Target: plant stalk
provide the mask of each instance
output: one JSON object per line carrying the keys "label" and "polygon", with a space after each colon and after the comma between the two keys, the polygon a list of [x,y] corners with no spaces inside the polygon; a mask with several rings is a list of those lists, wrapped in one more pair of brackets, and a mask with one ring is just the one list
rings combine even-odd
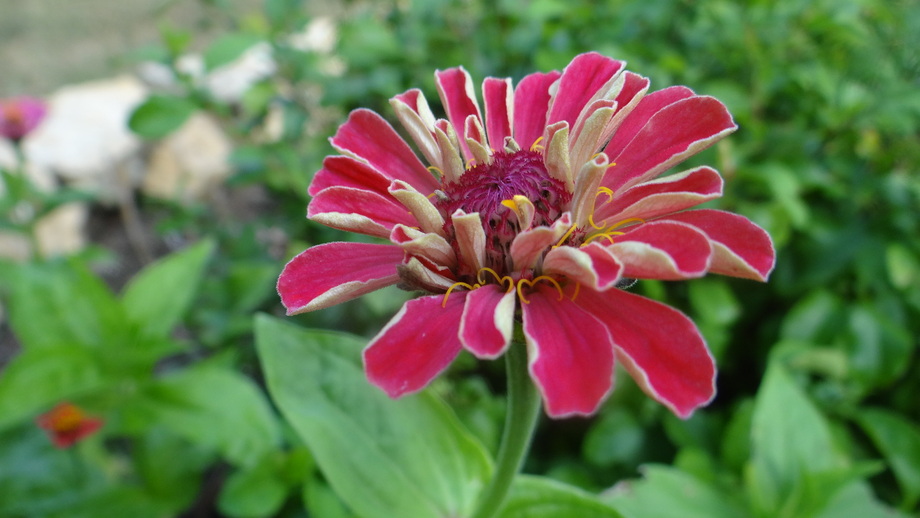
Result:
{"label": "plant stalk", "polygon": [[498,454],[496,469],[490,483],[481,495],[478,507],[472,518],[491,518],[497,515],[504,503],[514,478],[519,472],[529,448],[541,409],[541,400],[539,392],[529,376],[526,345],[523,340],[515,340],[505,353],[508,389],[507,394],[507,410],[503,434]]}

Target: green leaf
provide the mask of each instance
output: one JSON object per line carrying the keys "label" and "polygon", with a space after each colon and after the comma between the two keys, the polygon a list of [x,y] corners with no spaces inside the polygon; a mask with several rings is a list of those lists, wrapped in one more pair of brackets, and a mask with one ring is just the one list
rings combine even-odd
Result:
{"label": "green leaf", "polygon": [[908,518],[903,514],[895,511],[877,501],[867,483],[861,481],[857,481],[849,484],[837,492],[825,508],[814,518]]}
{"label": "green leaf", "polygon": [[251,380],[234,371],[210,365],[198,365],[164,377],[152,383],[125,412],[125,422],[129,432],[142,433],[151,426],[159,424],[194,443],[217,450],[232,463],[243,466],[252,465],[280,444],[280,432],[277,420],[263,394]]}
{"label": "green leaf", "polygon": [[641,454],[645,438],[645,432],[636,418],[627,410],[617,407],[607,412],[597,421],[592,426],[588,432],[582,445],[583,457],[596,466],[607,467],[617,464],[629,464],[636,461]]}
{"label": "green leaf", "polygon": [[866,389],[870,389],[888,384],[899,378],[908,367],[910,357],[913,351],[913,338],[907,330],[869,304],[860,304],[852,309],[850,313],[849,327],[852,334],[849,359],[852,370],[852,377],[866,385]]}
{"label": "green leaf", "polygon": [[686,473],[667,466],[647,465],[642,467],[643,479],[624,483],[621,490],[615,492],[604,500],[622,513],[625,518],[746,518],[747,514],[732,501],[723,490],[713,487]]}
{"label": "green leaf", "polygon": [[402,516],[418,518],[468,515],[492,469],[485,450],[459,423],[448,407],[428,392],[393,401],[365,379],[360,359],[365,340],[351,335],[301,328],[260,314],[256,322],[256,343],[271,395],[283,414],[311,450],[322,472],[334,490],[355,513],[365,518]]}
{"label": "green leaf", "polygon": [[204,240],[184,250],[161,259],[146,267],[134,277],[123,291],[122,302],[127,317],[137,325],[145,336],[156,337],[166,337],[188,309],[193,299],[208,260],[215,248],[212,240]]}
{"label": "green leaf", "polygon": [[87,271],[85,267],[76,261],[64,263],[31,264],[18,267],[12,274],[9,310],[10,324],[24,349],[33,349],[78,344],[90,348],[98,348],[119,343],[126,335],[124,313],[118,302],[102,281]]}
{"label": "green leaf", "polygon": [[57,403],[102,388],[106,382],[92,354],[84,348],[77,346],[60,346],[23,351],[7,365],[0,376],[0,429],[34,418],[38,414],[48,410]]}
{"label": "green leaf", "polygon": [[279,471],[279,460],[276,455],[268,455],[251,468],[239,470],[230,475],[222,487],[218,501],[218,507],[223,514],[235,518],[257,518],[273,516],[282,505],[289,489]]}
{"label": "green leaf", "polygon": [[167,95],[153,95],[135,109],[128,122],[129,128],[136,134],[147,139],[158,139],[166,136],[179,128],[198,108],[192,101],[183,97]]}
{"label": "green leaf", "polygon": [[884,455],[900,486],[903,494],[902,508],[912,509],[920,499],[920,427],[903,417],[888,410],[868,408],[860,411],[857,420],[879,450]]}
{"label": "green leaf", "polygon": [[905,289],[920,282],[920,262],[907,246],[901,243],[895,242],[888,244],[886,251],[886,261],[889,279],[893,285],[899,289]]}
{"label": "green leaf", "polygon": [[323,480],[314,479],[307,482],[304,486],[302,497],[310,516],[315,516],[325,518],[354,518],[355,515],[346,508],[344,504]]}
{"label": "green leaf", "polygon": [[769,367],[756,399],[752,422],[752,450],[751,463],[746,475],[753,502],[764,514],[772,516],[805,517],[804,509],[819,509],[840,485],[849,480],[848,470],[833,441],[828,423],[801,391],[780,363],[774,360]]}
{"label": "green leaf", "polygon": [[520,475],[515,479],[507,499],[498,516],[500,518],[623,518],[621,514],[592,495],[578,488],[547,478],[534,476]]}
{"label": "green leaf", "polygon": [[177,509],[184,509],[191,505],[200,491],[205,470],[215,461],[213,452],[189,442],[160,426],[154,426],[145,430],[142,436],[135,438],[132,444],[132,456],[133,464],[146,492],[160,501],[169,502]]}
{"label": "green leaf", "polygon": [[230,63],[239,57],[248,49],[262,41],[262,38],[256,35],[241,33],[230,33],[220,37],[213,42],[204,53],[204,61],[206,69],[210,71],[223,65]]}

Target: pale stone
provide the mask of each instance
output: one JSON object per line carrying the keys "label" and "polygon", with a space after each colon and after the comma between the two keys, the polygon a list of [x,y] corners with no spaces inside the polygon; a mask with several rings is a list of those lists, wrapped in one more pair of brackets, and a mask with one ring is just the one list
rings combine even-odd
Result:
{"label": "pale stone", "polygon": [[102,201],[114,201],[122,198],[137,180],[133,175],[139,170],[137,164],[142,141],[129,130],[127,124],[131,113],[147,96],[147,90],[139,80],[129,75],[114,78],[63,87],[48,98],[49,108],[46,120],[23,141],[23,148],[28,161],[41,169],[55,173],[70,185],[92,192]]}
{"label": "pale stone", "polygon": [[229,158],[232,151],[232,144],[214,119],[203,113],[196,113],[178,130],[159,143],[150,155],[148,170],[143,180],[142,189],[146,195],[187,203],[204,199],[210,191],[230,174]]}

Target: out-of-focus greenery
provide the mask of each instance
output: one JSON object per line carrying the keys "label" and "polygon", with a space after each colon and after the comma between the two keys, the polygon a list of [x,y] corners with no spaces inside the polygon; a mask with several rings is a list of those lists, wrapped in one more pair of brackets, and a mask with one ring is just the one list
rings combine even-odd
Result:
{"label": "out-of-focus greenery", "polygon": [[[270,283],[285,259],[309,245],[349,237],[303,220],[307,184],[325,155],[334,153],[326,141],[351,108],[368,107],[392,118],[387,98],[419,86],[436,107],[432,70],[462,65],[478,80],[488,75],[512,77],[562,67],[577,53],[594,50],[628,62],[629,70],[651,77],[653,90],[680,83],[726,102],[741,129],[682,168],[712,163],[727,179],[725,196],[714,205],[748,216],[769,230],[778,248],[777,268],[768,284],[713,277],[682,283],[641,282],[633,290],[684,309],[702,329],[719,363],[719,395],[712,405],[683,422],[649,399],[625,376],[617,377],[618,389],[595,418],[542,422],[526,470],[593,492],[627,518],[659,517],[856,518],[916,514],[920,509],[920,218],[920,10],[911,0],[713,1],[467,0],[347,1],[327,9],[339,30],[334,50],[298,49],[289,36],[316,17],[305,1],[266,0],[262,13],[232,13],[215,0],[212,24],[226,23],[227,33],[204,50],[210,68],[231,61],[254,42],[268,42],[277,65],[276,73],[254,84],[238,103],[218,102],[188,76],[137,111],[132,127],[150,137],[168,133],[196,108],[218,114],[237,143],[230,189],[251,185],[266,186],[274,204],[254,221],[218,225],[207,209],[172,208],[162,226],[189,237],[213,235],[217,242],[199,289],[182,286],[192,301],[169,308],[168,327],[125,292],[118,300],[80,267],[40,264],[3,267],[4,301],[16,305],[9,318],[24,350],[0,376],[0,466],[31,466],[29,470],[0,471],[0,514],[34,516],[88,509],[134,510],[154,501],[156,512],[175,513],[191,504],[205,472],[224,478],[218,506],[228,516],[305,516],[347,517],[363,509],[330,489],[339,475],[317,471],[328,464],[296,436],[311,424],[292,421],[293,431],[263,413],[264,398],[239,372],[262,379],[252,348],[254,311],[281,314]],[[463,358],[433,386],[477,439],[494,453],[502,426],[501,366]],[[114,422],[79,448],[73,460],[43,444],[30,421],[53,398],[73,398]],[[381,327],[404,299],[390,291],[290,321],[308,327],[336,328],[367,337]],[[240,392],[271,436],[244,443],[216,426],[234,426],[235,406],[225,404],[233,389]],[[169,66],[193,47],[196,35],[164,30],[164,46],[150,54]],[[525,478],[515,496],[527,502],[527,491],[580,500],[571,489]],[[267,228],[287,236],[287,253],[272,256],[260,236]],[[157,336],[149,356],[115,352],[140,337]],[[87,474],[79,491],[49,474],[83,469]],[[84,333],[68,343],[53,344],[44,339],[55,329]],[[66,302],[81,293],[100,310],[76,313]],[[260,137],[266,121],[280,115],[280,131],[271,139]],[[298,333],[263,316],[262,333]],[[19,401],[22,384],[51,388]],[[61,376],[71,355],[85,375]],[[142,279],[133,292],[152,297],[158,292]],[[109,340],[97,345],[80,323]],[[166,335],[180,322],[184,342]],[[189,254],[172,262],[195,269]]]}

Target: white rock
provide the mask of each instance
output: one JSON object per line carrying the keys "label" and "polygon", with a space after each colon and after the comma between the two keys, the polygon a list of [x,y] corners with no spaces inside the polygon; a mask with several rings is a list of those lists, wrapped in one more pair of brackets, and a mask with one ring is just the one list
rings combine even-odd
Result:
{"label": "white rock", "polygon": [[231,103],[240,101],[245,93],[257,82],[275,73],[277,66],[272,56],[271,46],[265,42],[261,42],[248,49],[237,59],[213,70],[206,76],[205,83],[214,98],[221,101]]}
{"label": "white rock", "polygon": [[288,43],[296,49],[303,51],[311,51],[319,53],[330,53],[334,49],[338,38],[336,25],[332,17],[325,16],[321,16],[313,19],[300,31],[292,34],[288,37]]}
{"label": "white rock", "polygon": [[142,143],[128,128],[127,122],[135,107],[148,97],[146,89],[138,79],[127,76],[63,87],[48,98],[49,108],[46,120],[22,142],[27,160],[38,168],[53,172],[75,187],[88,190],[103,200],[113,201],[119,199],[138,180],[133,176],[138,169],[139,153]]}
{"label": "white rock", "polygon": [[216,122],[204,113],[196,113],[177,131],[160,142],[150,155],[147,173],[144,177],[142,189],[145,194],[156,197],[169,199],[185,203],[204,199],[212,189],[227,177],[230,172],[229,158],[232,151],[232,144]]}

